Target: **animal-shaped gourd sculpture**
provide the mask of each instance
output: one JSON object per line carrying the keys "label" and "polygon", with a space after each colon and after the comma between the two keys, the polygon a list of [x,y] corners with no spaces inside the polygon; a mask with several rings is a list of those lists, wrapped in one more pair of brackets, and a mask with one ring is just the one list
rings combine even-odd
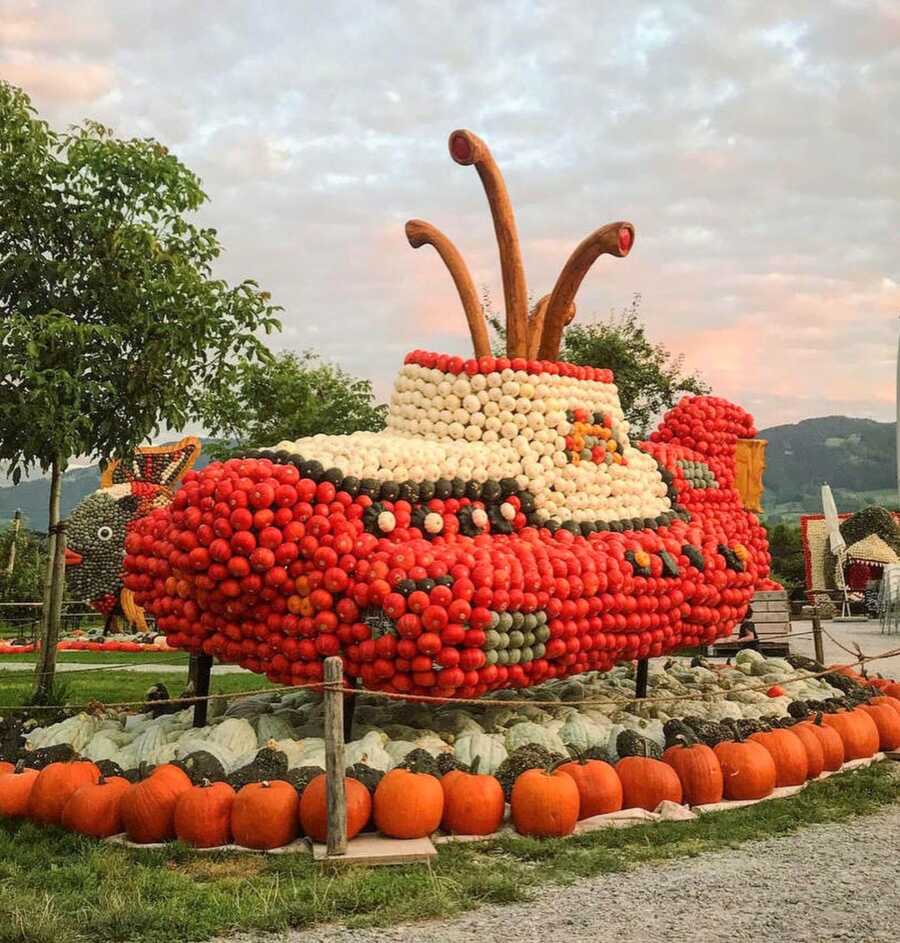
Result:
{"label": "animal-shaped gourd sculpture", "polygon": [[113,459],[101,474],[100,488],[82,500],[69,517],[67,527],[66,570],[68,590],[74,598],[85,600],[104,615],[121,614],[135,627],[145,631],[147,627],[142,608],[135,603],[132,590],[123,587],[123,563],[128,532],[136,520],[170,503],[179,480],[194,465],[202,446],[197,438],[187,437],[175,444],[152,447],[140,447],[135,450],[130,464]]}
{"label": "animal-shaped gourd sculpture", "polygon": [[562,329],[574,312],[573,297],[590,266],[600,255],[627,256],[635,238],[631,223],[615,222],[589,235],[572,253],[554,287],[529,317],[526,286],[514,218],[502,178],[484,142],[468,131],[450,136],[450,153],[457,163],[476,166],[488,197],[500,250],[506,312],[507,354],[491,356],[477,294],[460,253],[440,231],[420,220],[406,224],[412,246],[433,245],[451,272],[467,317],[476,353],[474,360],[417,350],[407,356],[396,380],[385,431],[287,441],[187,474],[171,505],[139,521],[129,542],[125,583],[156,618],[170,644],[243,665],[285,684],[321,679],[324,657],[341,654],[347,674],[370,687],[408,694],[468,697],[506,686],[523,686],[727,636],[769,569],[765,532],[734,491],[735,442],[754,433],[751,416],[719,398],[687,398],[667,415],[649,443],[632,443],[611,371],[557,362]]}

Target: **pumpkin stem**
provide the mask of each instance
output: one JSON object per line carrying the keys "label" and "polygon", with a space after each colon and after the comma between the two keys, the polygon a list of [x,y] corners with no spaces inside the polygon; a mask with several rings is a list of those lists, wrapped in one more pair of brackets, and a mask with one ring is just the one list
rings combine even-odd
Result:
{"label": "pumpkin stem", "polygon": [[14,773],[22,773],[26,767],[25,766],[25,759],[21,759],[16,762]]}
{"label": "pumpkin stem", "polygon": [[204,777],[201,781],[200,785],[204,788],[207,788],[211,786],[211,781],[207,778]]}
{"label": "pumpkin stem", "polygon": [[481,761],[481,757],[476,755],[476,756],[471,764],[469,771],[471,775],[476,775]]}
{"label": "pumpkin stem", "polygon": [[548,775],[551,775],[564,764],[570,762],[570,758],[566,757],[562,757],[552,762],[545,768]]}

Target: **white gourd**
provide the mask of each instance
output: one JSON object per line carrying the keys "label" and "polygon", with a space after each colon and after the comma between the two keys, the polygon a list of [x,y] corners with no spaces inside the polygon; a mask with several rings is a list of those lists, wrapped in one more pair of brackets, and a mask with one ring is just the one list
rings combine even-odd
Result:
{"label": "white gourd", "polygon": [[522,746],[533,743],[541,745],[553,753],[567,754],[565,746],[560,737],[543,726],[527,721],[511,726],[506,734],[506,748],[510,753]]}
{"label": "white gourd", "polygon": [[132,749],[137,759],[138,765],[145,764],[152,767],[163,761],[158,758],[162,751],[167,745],[164,729],[159,725],[147,727],[133,743]]}
{"label": "white gourd", "polygon": [[111,759],[119,750],[119,746],[103,732],[101,732],[93,736],[82,752],[83,757],[94,762]]}
{"label": "white gourd", "polygon": [[265,743],[265,747],[282,752],[286,755],[289,770],[305,765],[304,760],[304,749],[301,741],[286,738],[279,740],[271,740]]}
{"label": "white gourd", "polygon": [[121,749],[112,755],[109,759],[116,764],[124,771],[130,770],[138,768],[138,760],[133,748],[130,746]]}
{"label": "white gourd", "polygon": [[388,753],[392,760],[393,765],[396,765],[402,761],[409,752],[416,748],[415,742],[406,740],[390,740],[384,746],[385,751]]}
{"label": "white gourd", "polygon": [[362,762],[371,767],[385,772],[392,768],[394,764],[391,756],[384,748],[384,736],[376,731],[371,731],[360,740],[352,742],[345,747],[345,765],[350,766],[356,763]]}
{"label": "white gourd", "polygon": [[442,753],[453,752],[453,748],[441,738],[433,734],[427,734],[416,738],[415,743],[415,748],[423,749],[436,758]]}
{"label": "white gourd", "polygon": [[259,717],[256,730],[258,747],[263,747],[270,740],[292,739],[294,732],[294,728],[283,715],[267,714]]}
{"label": "white gourd", "polygon": [[457,761],[469,767],[478,759],[478,773],[493,774],[508,755],[502,734],[466,734],[458,737],[454,745],[454,755]]}
{"label": "white gourd", "polygon": [[236,756],[257,750],[257,735],[252,725],[244,719],[230,717],[216,725],[210,738],[210,742],[215,742],[225,747]]}
{"label": "white gourd", "polygon": [[595,723],[587,717],[575,714],[569,717],[559,731],[559,735],[564,744],[582,752],[594,747],[600,747],[605,746],[608,737],[607,728]]}

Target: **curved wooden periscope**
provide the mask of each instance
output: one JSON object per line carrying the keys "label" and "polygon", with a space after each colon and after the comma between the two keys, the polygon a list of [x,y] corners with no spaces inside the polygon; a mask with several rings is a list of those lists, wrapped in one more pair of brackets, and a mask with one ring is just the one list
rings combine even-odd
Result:
{"label": "curved wooden periscope", "polygon": [[481,179],[493,217],[501,264],[506,315],[507,353],[508,357],[526,357],[528,344],[528,309],[526,281],[514,215],[502,175],[485,143],[470,131],[461,129],[452,132],[449,138],[450,157],[463,166],[474,164]]}
{"label": "curved wooden periscope", "polygon": [[[529,317],[528,326],[528,358],[533,360],[537,358],[544,326],[546,313],[551,296],[547,294],[542,297],[535,306]],[[564,322],[564,326],[569,325],[576,315],[576,306],[574,302],[569,307]]]}
{"label": "curved wooden periscope", "polygon": [[564,266],[557,280],[548,303],[538,353],[538,359],[554,360],[558,358],[563,328],[571,305],[583,279],[594,262],[602,253],[623,257],[627,255],[634,243],[634,227],[628,222],[620,221],[601,227],[585,238],[575,249]]}
{"label": "curved wooden periscope", "polygon": [[491,352],[484,315],[473,281],[463,258],[453,243],[445,234],[424,220],[414,219],[406,222],[405,231],[409,244],[416,249],[424,245],[431,245],[435,249],[447,268],[453,279],[466,315],[476,357],[490,356]]}

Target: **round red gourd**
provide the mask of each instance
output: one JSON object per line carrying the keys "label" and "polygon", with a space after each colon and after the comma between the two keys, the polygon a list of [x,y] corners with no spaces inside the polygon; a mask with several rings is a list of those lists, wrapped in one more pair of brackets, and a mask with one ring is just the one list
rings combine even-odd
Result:
{"label": "round red gourd", "polygon": [[112,777],[106,778],[101,776],[98,782],[85,784],[70,796],[62,812],[61,823],[63,827],[78,833],[97,838],[103,838],[118,834],[123,831],[120,809],[121,798],[131,785],[128,780],[121,777]]}
{"label": "round red gourd", "polygon": [[205,781],[184,791],[176,799],[174,817],[174,827],[176,838],[193,847],[202,848],[218,847],[229,844],[231,839],[231,814],[236,792],[229,784],[222,782],[212,783]]}
{"label": "round red gourd", "polygon": [[682,785],[674,769],[666,763],[649,757],[630,756],[619,760],[615,768],[622,784],[623,792],[623,808],[642,808],[653,812],[664,800],[681,804],[683,797]]}

